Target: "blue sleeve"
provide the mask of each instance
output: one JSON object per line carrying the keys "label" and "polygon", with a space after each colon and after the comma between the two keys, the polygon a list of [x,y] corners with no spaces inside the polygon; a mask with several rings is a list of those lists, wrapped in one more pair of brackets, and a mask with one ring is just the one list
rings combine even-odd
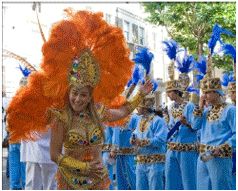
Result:
{"label": "blue sleeve", "polygon": [[192,129],[197,130],[201,129],[204,122],[204,120],[206,120],[207,111],[209,110],[205,109],[201,114],[202,115],[198,115],[197,112],[198,110],[199,112],[198,106],[196,106],[195,108],[194,106],[193,112],[191,116],[191,124],[190,122]]}
{"label": "blue sleeve", "polygon": [[161,145],[166,143],[167,139],[168,130],[167,125],[164,119],[160,118],[157,118],[156,122],[154,123],[153,124],[153,128],[152,128],[154,136],[152,136],[154,137],[149,139],[150,143],[149,145],[156,147],[162,146]]}
{"label": "blue sleeve", "polygon": [[135,114],[134,113],[131,117],[131,118],[128,123],[128,129],[132,130],[132,131],[136,128],[138,116]]}
{"label": "blue sleeve", "polygon": [[227,142],[234,150],[236,147],[236,108],[233,106],[228,110],[226,120],[228,120],[229,127],[231,128],[231,136],[232,137],[228,138]]}

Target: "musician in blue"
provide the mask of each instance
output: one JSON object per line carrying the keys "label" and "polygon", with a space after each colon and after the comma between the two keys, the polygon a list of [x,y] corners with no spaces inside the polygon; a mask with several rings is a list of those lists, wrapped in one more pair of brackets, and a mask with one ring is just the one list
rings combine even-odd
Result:
{"label": "musician in blue", "polygon": [[132,133],[136,126],[138,115],[136,114],[132,114],[129,119],[129,120],[125,125],[125,127],[119,128],[121,127],[115,128],[113,130],[113,134],[114,134],[113,138],[112,143],[115,147],[114,153],[112,150],[112,156],[116,155],[116,176],[117,186],[118,190],[134,190],[136,189],[136,185],[135,164],[135,149],[130,143],[130,138]]}
{"label": "musician in blue", "polygon": [[168,144],[166,156],[165,169],[165,178],[166,180],[165,185],[165,189],[172,190],[181,190],[183,189],[188,190],[192,190],[196,189],[196,174],[197,158],[198,156],[196,144],[197,140],[197,132],[191,128],[192,124],[192,115],[194,107],[194,104],[191,102],[184,101],[182,95],[182,88],[180,83],[176,80],[171,80],[166,83],[166,92],[169,98],[174,102],[169,110],[169,121],[168,128],[169,126],[168,140]]}
{"label": "musician in blue", "polygon": [[154,96],[150,97],[147,96],[144,100],[142,105],[138,109],[138,113],[139,117],[137,125],[135,130],[132,135],[131,139],[131,143],[138,149],[136,158],[137,162],[136,167],[136,190],[164,190],[164,168],[166,148],[166,141],[168,129],[166,123],[164,119],[154,114],[149,112],[151,110],[148,108],[152,108],[154,104]]}
{"label": "musician in blue", "polygon": [[[194,113],[194,124],[193,128],[197,129],[201,127],[201,139],[199,147],[199,151],[200,155],[198,159],[197,170],[197,189],[210,190],[210,189],[221,190],[232,190],[232,151],[235,151],[236,143],[236,109],[234,105],[225,103],[222,98],[223,94],[221,87],[220,79],[211,77],[211,75],[207,75],[201,82],[201,88],[203,92],[203,95],[200,100],[199,108],[195,108]],[[205,109],[203,108],[206,101],[210,106]]]}

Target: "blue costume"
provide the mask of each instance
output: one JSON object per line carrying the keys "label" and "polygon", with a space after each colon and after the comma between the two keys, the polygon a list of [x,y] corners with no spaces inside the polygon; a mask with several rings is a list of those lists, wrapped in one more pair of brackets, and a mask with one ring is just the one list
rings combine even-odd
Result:
{"label": "blue costume", "polygon": [[114,164],[110,161],[112,161],[109,156],[110,152],[112,148],[112,144],[113,130],[111,127],[106,127],[104,131],[105,137],[104,144],[102,149],[103,153],[102,151],[102,157],[104,165],[107,167],[110,181],[111,181],[110,188],[109,186],[110,190],[113,190],[114,189],[113,184],[113,168]]}
{"label": "blue costume", "polygon": [[[168,149],[166,154],[165,173],[166,180],[165,189],[171,190],[177,189],[181,190],[184,189],[189,190],[196,189],[196,171],[197,159],[198,155],[196,147],[197,137],[197,132],[189,127],[181,124],[177,130],[172,134],[168,140]],[[192,124],[192,113],[194,108],[194,104],[190,102],[183,102],[182,104],[174,103],[171,108],[169,112],[169,125],[170,131],[175,125],[179,120],[179,116],[184,116],[189,124]]]}
{"label": "blue costume", "polygon": [[137,156],[136,175],[136,189],[143,190],[164,190],[164,167],[166,148],[166,140],[168,131],[166,123],[163,119],[157,116],[154,116],[154,114],[151,114],[146,117],[144,116],[139,116],[137,125],[135,131],[134,131],[131,139],[138,139],[145,143],[141,146],[138,146]]}
{"label": "blue costume", "polygon": [[126,128],[114,128],[113,131],[113,135],[114,133],[112,144],[116,146],[117,157],[116,160],[116,178],[117,182],[118,190],[129,190],[129,189],[134,190],[136,189],[136,185],[135,164],[135,158],[134,160],[135,154],[135,150],[130,143],[130,138],[133,131],[136,126],[136,123],[138,116],[134,114],[134,115],[131,116],[130,120],[127,125],[126,123]]}
{"label": "blue costume", "polygon": [[221,152],[218,157],[214,157],[207,161],[206,162],[201,160],[201,156],[198,160],[197,168],[198,170],[197,183],[197,189],[202,189],[206,190],[213,189],[217,190],[222,189],[232,189],[232,158],[231,160],[232,151],[236,146],[236,125],[235,127],[236,119],[236,110],[234,106],[223,103],[218,106],[213,106],[205,109],[202,114],[199,109],[194,109],[194,128],[201,128],[201,140],[199,148],[200,156],[207,154],[211,155],[212,150],[219,147]]}

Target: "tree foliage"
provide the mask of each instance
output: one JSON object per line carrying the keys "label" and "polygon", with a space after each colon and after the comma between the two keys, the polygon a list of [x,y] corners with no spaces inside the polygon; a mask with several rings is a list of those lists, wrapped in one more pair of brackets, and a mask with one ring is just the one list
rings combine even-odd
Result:
{"label": "tree foliage", "polygon": [[[154,24],[159,25],[165,26],[167,30],[169,35],[182,46],[188,48],[189,52],[196,56],[204,54],[208,54],[208,50],[206,46],[211,35],[213,26],[216,23],[227,29],[231,31],[235,34],[236,30],[236,6],[235,2],[152,2],[148,3],[142,3],[145,9],[145,11],[149,13],[148,21]],[[228,71],[230,67],[223,63],[227,62],[231,63],[231,58],[225,58],[223,59],[216,59],[217,67],[223,68]],[[225,35],[220,36],[224,42],[234,45],[236,41],[234,37],[230,37]]]}

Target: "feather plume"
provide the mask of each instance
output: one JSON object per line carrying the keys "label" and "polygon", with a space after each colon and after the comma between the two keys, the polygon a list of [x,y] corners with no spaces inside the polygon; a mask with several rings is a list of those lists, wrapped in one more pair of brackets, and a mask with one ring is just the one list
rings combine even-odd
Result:
{"label": "feather plume", "polygon": [[19,67],[18,67],[22,73],[24,77],[28,77],[30,75],[31,71],[26,67],[23,69],[19,63]]}
{"label": "feather plume", "polygon": [[161,42],[164,43],[166,47],[164,49],[163,48],[164,52],[165,50],[168,56],[171,60],[175,60],[176,59],[176,55],[178,52],[179,51],[177,42],[172,39],[171,40],[163,41]]}
{"label": "feather plume", "polygon": [[235,82],[234,76],[232,75],[234,75],[233,72],[227,72],[223,74],[221,82],[222,86],[227,87],[230,82]]}
{"label": "feather plume", "polygon": [[198,95],[200,94],[200,93],[199,89],[194,87],[194,85],[190,85],[192,86],[187,87],[186,91],[190,93],[194,93]]}
{"label": "feather plume", "polygon": [[187,51],[185,50],[183,59],[182,60],[181,62],[179,58],[176,59],[177,66],[175,67],[182,73],[188,73],[193,70],[194,67],[193,66],[194,59],[192,55],[187,56],[189,55],[187,55]]}
{"label": "feather plume", "polygon": [[150,52],[148,48],[146,48],[138,47],[138,52],[136,53],[134,59],[133,57],[133,61],[137,64],[141,64],[144,68],[146,70],[146,74],[149,74],[151,66],[151,65],[152,60],[154,57],[153,53]]}
{"label": "feather plume", "polygon": [[222,47],[222,52],[223,50],[224,54],[229,55],[231,55],[234,61],[235,64],[236,62],[236,51],[235,47],[230,44],[224,44]]}
{"label": "feather plume", "polygon": [[214,48],[218,40],[221,44],[222,42],[220,38],[221,34],[226,34],[230,36],[234,36],[232,32],[219,26],[218,24],[215,24],[212,31],[211,37],[208,42],[208,46],[210,49],[212,55],[214,52]]}

